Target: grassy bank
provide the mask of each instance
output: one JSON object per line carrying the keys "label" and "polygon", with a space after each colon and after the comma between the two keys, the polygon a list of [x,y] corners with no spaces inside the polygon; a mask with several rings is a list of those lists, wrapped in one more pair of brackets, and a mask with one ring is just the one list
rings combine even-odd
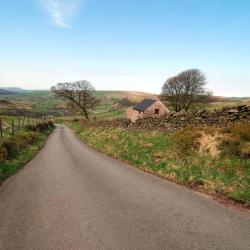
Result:
{"label": "grassy bank", "polygon": [[221,194],[250,206],[250,167],[249,150],[250,132],[244,127],[237,130],[239,131],[227,130],[219,132],[224,136],[219,136],[214,130],[206,131],[193,131],[187,130],[171,135],[160,132],[142,132],[119,129],[85,128],[76,121],[72,126],[78,136],[87,144],[108,155],[136,166],[158,174],[178,183],[197,188],[209,194]]}
{"label": "grassy bank", "polygon": [[51,125],[49,126],[39,125],[43,127],[40,131],[30,131],[36,127],[31,127],[25,132],[20,132],[13,137],[9,137],[0,139],[0,183],[6,179],[10,176],[14,174],[19,170],[29,161],[36,155],[46,142],[48,136],[53,129]]}

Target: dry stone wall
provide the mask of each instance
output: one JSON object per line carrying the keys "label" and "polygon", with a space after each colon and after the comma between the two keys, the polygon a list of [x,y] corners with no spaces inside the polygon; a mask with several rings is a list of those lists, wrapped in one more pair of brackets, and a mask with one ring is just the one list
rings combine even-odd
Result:
{"label": "dry stone wall", "polygon": [[131,123],[130,120],[124,118],[112,120],[113,121],[104,120],[92,122],[85,122],[84,125],[90,127],[113,128],[111,129],[120,128],[146,130],[155,130],[172,131],[189,126],[205,126],[216,125],[221,127],[226,126],[232,123],[239,122],[246,122],[250,124],[250,106],[244,105],[240,106],[220,109],[221,110],[208,111],[206,110],[194,112],[182,112],[167,114],[165,116],[158,118],[149,117],[137,120],[135,123]]}

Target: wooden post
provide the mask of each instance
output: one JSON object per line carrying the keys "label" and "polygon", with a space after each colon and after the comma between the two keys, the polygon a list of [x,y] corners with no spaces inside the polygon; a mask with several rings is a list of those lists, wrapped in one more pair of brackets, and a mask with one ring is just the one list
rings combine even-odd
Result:
{"label": "wooden post", "polygon": [[28,115],[28,126],[30,123],[30,117]]}
{"label": "wooden post", "polygon": [[25,123],[25,121],[26,117],[24,115],[23,120],[22,127],[24,127]]}
{"label": "wooden post", "polygon": [[0,118],[0,131],[1,139],[3,137],[2,124],[2,118]]}
{"label": "wooden post", "polygon": [[18,120],[18,129],[20,132],[21,128],[21,117],[19,115]]}
{"label": "wooden post", "polygon": [[14,120],[12,118],[12,135],[13,137],[15,132],[14,129]]}

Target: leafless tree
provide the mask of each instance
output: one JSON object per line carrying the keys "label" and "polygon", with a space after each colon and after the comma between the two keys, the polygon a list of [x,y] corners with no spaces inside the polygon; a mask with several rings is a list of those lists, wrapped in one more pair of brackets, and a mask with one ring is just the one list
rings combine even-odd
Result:
{"label": "leafless tree", "polygon": [[191,69],[181,72],[178,76],[179,80],[181,81],[183,86],[182,101],[182,108],[186,111],[188,111],[194,104],[199,102],[199,100],[203,97],[207,97],[208,93],[208,92],[205,87],[207,83],[205,74],[203,73],[198,69]]}
{"label": "leafless tree", "polygon": [[168,79],[164,84],[162,88],[162,97],[167,100],[174,109],[177,112],[183,109],[187,111],[191,108],[193,108],[195,104],[199,103],[203,100],[208,98],[212,94],[206,90],[206,78],[205,74],[198,69],[190,69],[180,73],[176,76]]}
{"label": "leafless tree", "polygon": [[95,90],[92,84],[89,82],[85,80],[82,80],[74,82],[59,83],[51,88],[51,91],[57,95],[57,96],[66,98],[71,104],[71,106],[80,111],[85,117],[85,118],[89,120],[89,117],[90,113],[96,106],[99,102],[99,100],[94,96]]}
{"label": "leafless tree", "polygon": [[182,84],[179,80],[177,76],[176,76],[168,79],[167,80],[164,84],[162,88],[162,100],[167,102],[172,106],[175,111],[176,112],[182,111],[180,110],[182,109],[181,102],[181,94],[182,88],[183,90]]}

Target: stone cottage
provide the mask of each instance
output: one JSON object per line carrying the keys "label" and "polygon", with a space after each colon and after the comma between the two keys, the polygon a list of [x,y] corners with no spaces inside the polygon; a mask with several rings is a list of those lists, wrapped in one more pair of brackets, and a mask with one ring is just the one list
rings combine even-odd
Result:
{"label": "stone cottage", "polygon": [[169,111],[162,102],[158,100],[148,99],[144,99],[144,100],[133,107],[127,109],[127,118],[134,122],[138,119],[140,118],[151,117],[160,117],[166,114],[167,113],[169,113]]}

